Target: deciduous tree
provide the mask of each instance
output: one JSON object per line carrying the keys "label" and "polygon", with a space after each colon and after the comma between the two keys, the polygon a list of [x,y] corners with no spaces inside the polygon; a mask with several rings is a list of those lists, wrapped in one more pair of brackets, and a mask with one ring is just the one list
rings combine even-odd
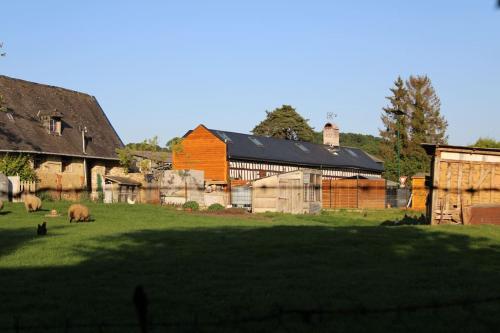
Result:
{"label": "deciduous tree", "polygon": [[312,127],[308,123],[308,119],[303,118],[291,105],[281,105],[283,106],[270,112],[266,110],[266,118],[255,127],[252,131],[253,134],[280,138],[291,140],[296,140],[312,142],[314,139],[314,132]]}

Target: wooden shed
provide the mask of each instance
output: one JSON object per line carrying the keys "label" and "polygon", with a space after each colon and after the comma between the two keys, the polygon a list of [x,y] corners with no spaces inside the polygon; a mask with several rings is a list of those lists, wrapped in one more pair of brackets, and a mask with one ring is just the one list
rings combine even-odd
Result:
{"label": "wooden shed", "polygon": [[500,149],[423,144],[423,147],[432,158],[431,171],[431,180],[432,184],[429,196],[427,200],[427,216],[431,224],[454,223],[472,224],[481,223],[491,223],[500,224]]}
{"label": "wooden shed", "polygon": [[141,183],[132,179],[127,177],[115,176],[105,176],[104,197],[104,203],[115,203],[120,202],[135,203],[137,199],[138,190],[141,185]]}
{"label": "wooden shed", "polygon": [[308,213],[319,213],[321,209],[321,170],[304,169],[302,170],[294,171],[262,178],[254,181],[252,191],[252,212],[280,212],[297,214]]}

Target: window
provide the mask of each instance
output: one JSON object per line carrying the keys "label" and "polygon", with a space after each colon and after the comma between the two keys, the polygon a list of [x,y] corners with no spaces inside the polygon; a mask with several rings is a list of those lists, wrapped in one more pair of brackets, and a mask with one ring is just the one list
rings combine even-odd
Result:
{"label": "window", "polygon": [[229,136],[225,133],[220,131],[217,131],[217,134],[226,142],[232,142],[232,141]]}
{"label": "window", "polygon": [[68,157],[63,157],[61,160],[62,168],[62,172],[72,172],[72,167],[71,162],[72,164],[72,159]]}
{"label": "window", "polygon": [[[318,175],[310,174],[309,177],[305,175],[304,176],[304,191],[303,195],[305,203],[306,202],[313,202],[320,201],[321,189],[320,180],[320,176]],[[308,178],[309,182],[306,181],[306,177]]]}
{"label": "window", "polygon": [[354,151],[350,149],[346,149],[346,150],[350,155],[354,157],[358,157],[357,153]]}
{"label": "window", "polygon": [[253,137],[248,137],[249,140],[253,142],[256,146],[262,147],[263,145],[257,138]]}
{"label": "window", "polygon": [[304,152],[308,153],[309,151],[309,149],[302,144],[298,142],[294,144],[296,145],[296,146]]}

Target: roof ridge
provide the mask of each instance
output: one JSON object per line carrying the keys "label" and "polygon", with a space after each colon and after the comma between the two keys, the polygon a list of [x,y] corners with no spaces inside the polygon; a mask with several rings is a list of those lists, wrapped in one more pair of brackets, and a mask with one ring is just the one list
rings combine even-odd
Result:
{"label": "roof ridge", "polygon": [[6,75],[1,75],[0,73],[0,78],[4,78],[10,80],[17,81],[33,85],[37,85],[49,88],[61,90],[73,93],[75,93],[87,96],[93,98],[95,98],[95,96],[88,93],[83,92],[58,86],[42,83],[31,81],[26,80],[18,78],[11,77]]}

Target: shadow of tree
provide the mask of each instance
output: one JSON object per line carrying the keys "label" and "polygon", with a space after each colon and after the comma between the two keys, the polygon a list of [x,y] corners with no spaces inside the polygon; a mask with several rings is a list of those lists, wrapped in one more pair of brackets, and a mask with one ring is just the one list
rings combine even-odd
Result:
{"label": "shadow of tree", "polygon": [[384,226],[392,226],[411,225],[428,225],[429,223],[426,218],[424,214],[419,215],[421,216],[414,215],[412,216],[405,214],[403,218],[394,220],[386,220],[379,225]]}
{"label": "shadow of tree", "polygon": [[[66,317],[83,322],[133,322],[135,317],[131,303],[132,291],[137,284],[143,285],[151,301],[151,317],[157,321],[186,321],[220,319],[249,315],[265,314],[279,306],[286,308],[336,308],[350,306],[378,307],[425,303],[462,297],[474,298],[500,294],[500,246],[486,238],[474,238],[461,234],[433,230],[423,227],[392,228],[364,227],[277,226],[260,228],[233,227],[229,228],[191,228],[172,230],[144,230],[96,239],[93,245],[75,244],[71,256],[83,257],[81,264],[52,267],[21,267],[0,269],[0,284],[5,288],[0,296],[5,300],[0,305],[0,322],[12,322],[12,316],[21,316],[29,323],[63,322]],[[399,315],[380,315],[336,317],[328,326],[320,326],[315,329],[347,331],[384,331],[391,330],[420,331],[432,329],[436,331],[462,330],[466,327],[477,330],[500,323],[499,303],[482,306],[471,319],[468,309],[448,309]],[[274,331],[268,322],[227,329],[231,331],[249,330]],[[299,331],[310,331],[311,327],[294,326],[293,319],[290,325]],[[192,331],[194,327],[178,327],[177,331]],[[23,241],[10,243],[10,250]]]}

